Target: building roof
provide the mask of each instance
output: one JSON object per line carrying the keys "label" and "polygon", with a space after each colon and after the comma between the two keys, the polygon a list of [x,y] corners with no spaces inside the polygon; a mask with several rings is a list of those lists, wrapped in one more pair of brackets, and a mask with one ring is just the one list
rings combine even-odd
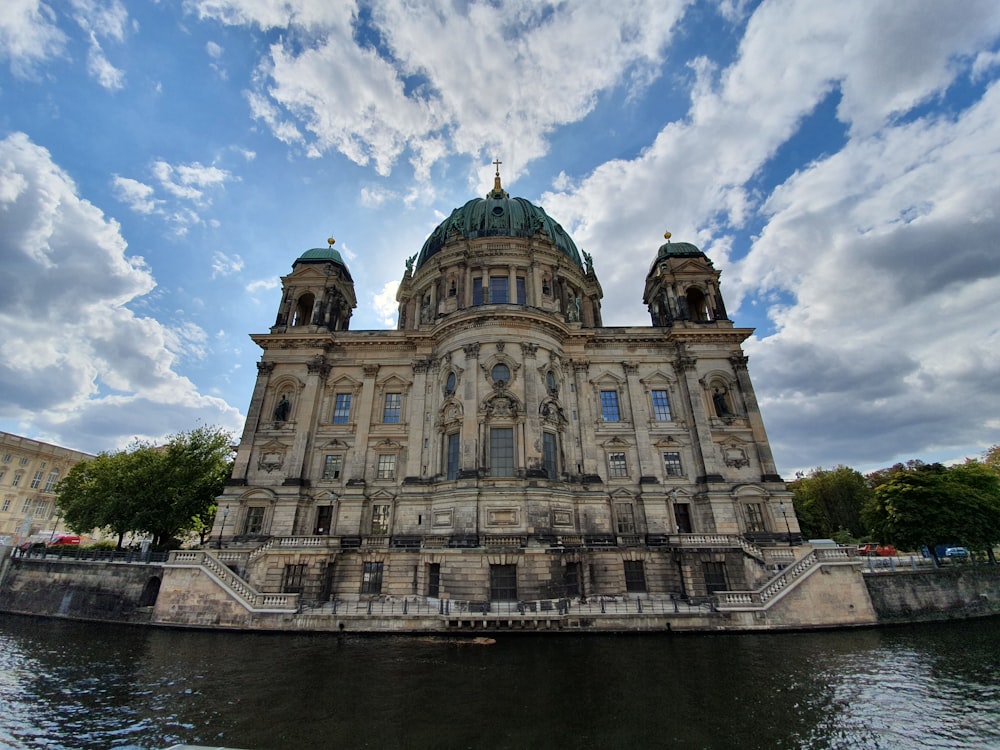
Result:
{"label": "building roof", "polygon": [[530,238],[541,232],[546,233],[556,247],[577,265],[583,267],[579,251],[569,234],[541,208],[520,197],[511,198],[502,188],[498,171],[495,177],[494,189],[483,198],[472,199],[461,207],[454,209],[450,216],[438,226],[426,240],[416,262],[417,269],[428,259],[441,250],[450,237],[457,234],[468,239],[484,237],[507,237]]}
{"label": "building roof", "polygon": [[321,248],[313,248],[306,251],[294,262],[293,266],[300,263],[333,263],[342,267],[347,278],[350,280],[350,275],[349,270],[341,255],[333,246],[335,240],[329,238],[329,247]]}

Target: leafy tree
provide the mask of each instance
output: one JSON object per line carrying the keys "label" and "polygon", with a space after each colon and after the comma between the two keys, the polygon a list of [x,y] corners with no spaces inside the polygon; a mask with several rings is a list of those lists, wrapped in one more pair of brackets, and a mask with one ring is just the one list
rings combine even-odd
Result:
{"label": "leafy tree", "polygon": [[857,538],[864,535],[865,529],[861,519],[861,512],[871,495],[871,490],[864,477],[854,469],[842,465],[832,470],[816,469],[806,476],[801,476],[788,486],[792,492],[795,509],[803,532],[807,537],[818,538],[850,537]]}
{"label": "leafy tree", "polygon": [[866,475],[869,486],[874,489],[890,480],[896,474],[903,472],[911,472],[918,471],[928,464],[918,459],[911,459],[903,463],[897,463],[890,467],[877,470]]}
{"label": "leafy tree", "polygon": [[1000,538],[1000,477],[975,461],[961,466],[947,468],[939,464],[923,464],[915,468],[895,471],[874,489],[874,496],[863,512],[863,518],[878,538],[904,549],[918,549],[924,545],[933,552],[938,545],[955,544],[977,549],[990,549]]}
{"label": "leafy tree", "polygon": [[231,434],[218,428],[202,427],[172,436],[163,448],[138,441],[124,451],[101,454],[93,459],[77,463],[56,488],[58,504],[69,527],[80,533],[96,528],[107,528],[117,535],[119,547],[127,532],[149,533],[156,546],[163,546],[171,539],[198,529],[223,486],[231,468]]}

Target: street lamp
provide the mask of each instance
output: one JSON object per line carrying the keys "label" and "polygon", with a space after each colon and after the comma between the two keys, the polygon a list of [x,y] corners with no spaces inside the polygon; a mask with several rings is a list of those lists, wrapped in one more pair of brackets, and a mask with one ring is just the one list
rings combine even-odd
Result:
{"label": "street lamp", "polygon": [[779,501],[779,509],[783,517],[785,523],[788,542],[788,544],[791,548],[792,544],[792,540],[789,523],[787,517],[784,501]]}
{"label": "street lamp", "polygon": [[220,532],[219,536],[217,540],[217,549],[221,549],[222,542],[222,538],[227,518],[229,514],[229,508],[228,503],[222,510],[222,523],[220,527]]}

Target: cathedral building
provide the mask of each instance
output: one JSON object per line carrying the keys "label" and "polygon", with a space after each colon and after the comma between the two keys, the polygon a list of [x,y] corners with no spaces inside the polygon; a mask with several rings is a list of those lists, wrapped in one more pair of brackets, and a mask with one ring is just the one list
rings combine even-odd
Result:
{"label": "cathedral building", "polygon": [[357,300],[351,272],[334,245],[304,252],[284,279],[274,327],[251,338],[264,350],[232,476],[221,498],[210,547],[243,555],[239,573],[259,592],[298,593],[305,602],[408,597],[488,602],[603,596],[704,597],[720,590],[750,590],[772,575],[762,549],[792,545],[800,536],[789,493],[778,475],[741,347],[753,330],[735,327],[727,314],[715,266],[691,243],[667,241],[652,253],[642,292],[650,317],[649,326],[604,326],[601,289],[592,258],[540,207],[504,192],[498,170],[492,191],[452,211],[408,261],[398,291],[398,324],[395,330],[351,330],[350,322]]}

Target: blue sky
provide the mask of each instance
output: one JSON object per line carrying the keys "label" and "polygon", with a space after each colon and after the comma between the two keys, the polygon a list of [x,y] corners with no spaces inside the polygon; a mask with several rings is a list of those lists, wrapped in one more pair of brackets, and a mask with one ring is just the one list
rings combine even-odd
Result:
{"label": "blue sky", "polygon": [[241,432],[260,353],[247,334],[268,331],[280,300],[280,278],[300,254],[334,236],[356,282],[359,302],[352,329],[394,327],[394,292],[408,258],[451,210],[492,187],[492,160],[499,157],[505,188],[544,207],[592,257],[603,286],[606,325],[647,325],[641,300],[644,275],[666,231],[700,246],[721,270],[726,306],[737,325],[757,329],[744,348],[781,473],[845,464],[866,471],[906,459],[958,461],[1000,441],[1000,8],[993,0],[878,2],[620,0],[616,2],[326,2],[322,0],[197,0],[152,2],[7,0],[0,22],[0,429],[94,453],[210,424]]}

